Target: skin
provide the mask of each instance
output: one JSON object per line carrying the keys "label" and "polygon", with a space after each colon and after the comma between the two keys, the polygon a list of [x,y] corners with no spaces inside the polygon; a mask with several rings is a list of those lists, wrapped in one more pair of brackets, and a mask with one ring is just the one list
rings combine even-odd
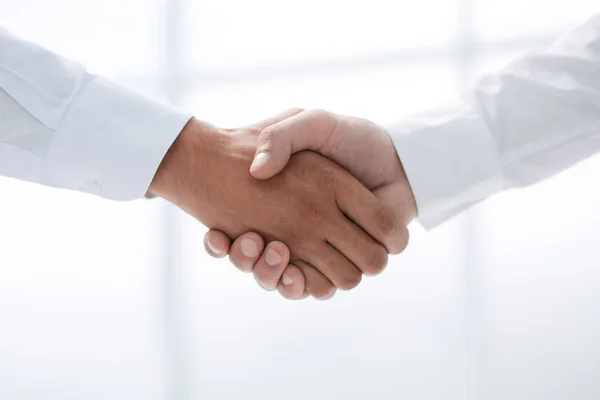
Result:
{"label": "skin", "polygon": [[279,285],[270,279],[273,265],[282,265],[294,282],[304,281],[301,296],[311,295],[321,298],[330,297],[332,285],[345,290],[351,289],[360,283],[363,273],[377,274],[386,266],[388,249],[394,250],[404,248],[407,236],[404,224],[366,188],[350,174],[334,162],[314,152],[300,152],[289,159],[286,169],[270,179],[257,179],[248,173],[258,145],[259,135],[265,128],[288,118],[291,112],[280,117],[249,127],[227,130],[194,119],[189,122],[166,155],[157,172],[150,188],[151,194],[160,196],[175,204],[207,226],[222,233],[222,244],[231,238],[238,238],[245,233],[253,231],[255,239],[264,238],[271,243],[267,251],[253,240],[254,246],[240,242],[239,248],[255,258],[251,264],[242,262],[237,266],[243,270],[251,269],[259,283],[267,290],[274,290]]}
{"label": "skin", "polygon": [[[315,151],[335,161],[353,175],[373,193],[395,216],[405,227],[417,214],[416,203],[405,172],[388,133],[382,127],[363,119],[338,115],[320,110],[294,110],[288,117],[264,128],[259,135],[255,158],[249,173],[257,179],[268,179],[283,171],[293,153],[305,150]],[[285,240],[272,241],[255,232],[247,232],[237,237],[233,243],[219,230],[212,230],[207,233],[205,240],[207,251],[215,257],[223,257],[229,253],[231,262],[239,268],[242,264],[244,271],[252,271],[263,287],[271,288],[276,284],[281,296],[290,299],[301,299],[306,297],[306,274],[312,274],[312,270],[301,270],[305,275],[300,275],[296,269],[286,266],[284,262],[273,265],[266,264],[264,255],[270,252],[286,253]],[[326,296],[317,297],[323,299],[332,297],[336,288],[332,283]],[[245,252],[250,246],[257,249],[256,254]],[[392,249],[389,253],[399,253],[398,249]]]}

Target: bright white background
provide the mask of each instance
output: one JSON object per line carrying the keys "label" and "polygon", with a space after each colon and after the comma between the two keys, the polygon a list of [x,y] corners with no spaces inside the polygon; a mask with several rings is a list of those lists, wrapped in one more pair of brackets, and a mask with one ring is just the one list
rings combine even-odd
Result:
{"label": "bright white background", "polygon": [[[205,255],[201,241],[205,228],[161,201],[114,203],[84,195],[46,189],[5,179],[0,184],[0,399],[253,399],[326,400],[599,399],[600,391],[600,195],[596,185],[600,163],[597,157],[537,187],[498,196],[429,234],[413,225],[411,245],[405,253],[393,258],[385,273],[328,302],[287,302],[260,290],[250,277]],[[52,0],[0,1],[0,26],[86,64],[89,69],[193,111],[198,117],[227,127],[248,123],[294,106],[317,107],[363,116],[385,124],[416,110],[440,105],[455,99],[480,74],[495,70],[514,57],[550,42],[558,33],[600,9],[596,0],[509,1],[481,0],[362,1],[212,0]]]}

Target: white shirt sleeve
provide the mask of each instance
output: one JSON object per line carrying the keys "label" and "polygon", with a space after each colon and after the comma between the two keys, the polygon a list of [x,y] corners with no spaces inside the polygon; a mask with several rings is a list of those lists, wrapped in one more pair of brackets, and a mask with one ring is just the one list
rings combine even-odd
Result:
{"label": "white shirt sleeve", "polygon": [[83,67],[33,44],[19,39],[0,28],[0,175],[56,187],[87,192],[117,200],[131,200],[144,196],[164,155],[191,116],[168,106],[142,96],[124,87],[99,77],[88,74]]}
{"label": "white shirt sleeve", "polygon": [[498,73],[482,78],[463,104],[409,118],[391,126],[389,130],[414,192],[419,213],[418,220],[427,228],[434,227],[476,203],[502,190],[530,185],[555,174],[598,152],[600,148],[600,14],[582,26],[567,33],[547,49],[526,56],[514,62]]}

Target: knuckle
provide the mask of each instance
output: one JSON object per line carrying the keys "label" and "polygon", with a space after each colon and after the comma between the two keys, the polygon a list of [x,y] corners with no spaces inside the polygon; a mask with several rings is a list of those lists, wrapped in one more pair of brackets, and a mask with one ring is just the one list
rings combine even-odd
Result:
{"label": "knuckle", "polygon": [[372,252],[371,253],[366,260],[363,271],[366,275],[373,276],[379,274],[384,270],[387,265],[388,259],[388,255],[386,251],[382,248],[379,245],[377,250]]}
{"label": "knuckle", "polygon": [[398,254],[402,252],[407,248],[409,241],[409,232],[407,227],[403,225],[403,228],[400,233],[400,240],[398,248],[396,252],[396,254]]}
{"label": "knuckle", "polygon": [[301,113],[305,111],[306,110],[300,107],[293,107],[288,110],[287,113],[292,114],[292,113],[296,114]]}
{"label": "knuckle", "polygon": [[384,210],[378,211],[376,216],[377,224],[379,231],[385,236],[393,236],[396,234],[398,227],[398,223],[395,217],[392,216],[388,211]]}
{"label": "knuckle", "polygon": [[315,204],[310,204],[305,207],[304,214],[304,218],[311,222],[322,222],[325,218],[325,212],[322,207],[319,206]]}
{"label": "knuckle", "polygon": [[288,248],[290,251],[290,255],[292,259],[300,257],[299,256],[298,252],[305,249],[306,245],[311,242],[311,235],[307,233],[304,229],[298,228],[291,230],[285,234],[282,234],[283,242],[287,244]]}
{"label": "knuckle", "polygon": [[309,288],[307,286],[307,292],[315,298],[320,299],[328,299],[334,294],[336,289],[334,285],[330,283],[321,283],[323,284],[313,286]]}
{"label": "knuckle", "polygon": [[259,141],[262,147],[269,147],[274,141],[278,135],[278,129],[275,127],[269,127],[267,128],[266,128],[260,133],[259,137]]}
{"label": "knuckle", "polygon": [[349,290],[353,289],[359,285],[362,279],[362,274],[358,270],[351,273],[346,274],[340,278],[338,286],[341,290]]}
{"label": "knuckle", "polygon": [[327,120],[331,118],[332,118],[332,114],[329,112],[325,110],[321,109],[311,109],[305,112],[310,115],[313,118],[320,120]]}
{"label": "knuckle", "polygon": [[326,187],[339,189],[341,191],[345,191],[345,185],[341,185],[339,173],[334,168],[328,167],[322,168],[322,173],[323,183]]}

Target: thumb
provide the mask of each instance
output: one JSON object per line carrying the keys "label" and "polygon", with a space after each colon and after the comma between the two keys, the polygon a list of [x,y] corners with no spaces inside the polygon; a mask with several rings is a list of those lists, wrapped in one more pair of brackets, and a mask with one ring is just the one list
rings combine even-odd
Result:
{"label": "thumb", "polygon": [[279,173],[287,164],[292,154],[304,150],[319,150],[333,133],[336,123],[334,116],[329,113],[318,111],[306,111],[279,122],[264,129],[259,136],[257,148],[253,163],[250,168],[251,175],[258,179],[267,179]]}

